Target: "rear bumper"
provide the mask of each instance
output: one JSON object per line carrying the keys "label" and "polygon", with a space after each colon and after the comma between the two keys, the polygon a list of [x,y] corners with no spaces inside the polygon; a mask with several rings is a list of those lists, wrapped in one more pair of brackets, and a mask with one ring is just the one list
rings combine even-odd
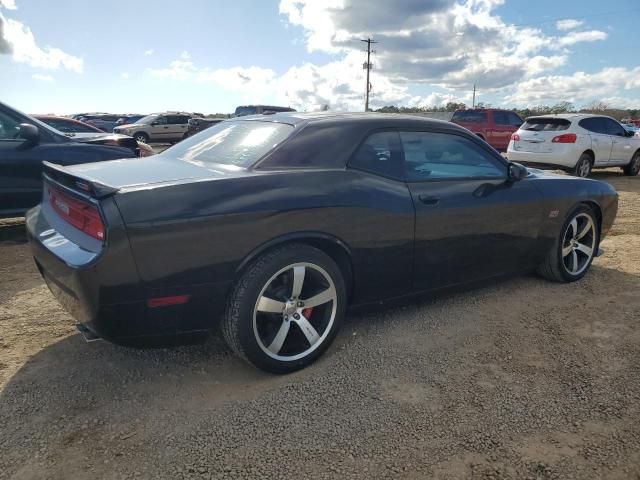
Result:
{"label": "rear bumper", "polygon": [[[222,313],[229,283],[155,288],[145,285],[139,278],[123,226],[116,224],[109,227],[107,246],[99,253],[87,252],[53,229],[40,205],[28,212],[26,219],[27,233],[35,262],[49,289],[58,301],[71,315],[94,335],[119,344],[139,343],[139,339],[151,340],[169,337],[191,336],[206,333],[216,324],[214,320]],[[172,295],[189,295],[189,300],[183,304],[152,308],[148,306],[147,299]],[[112,201],[105,210],[116,208]]]}
{"label": "rear bumper", "polygon": [[574,168],[577,162],[579,155],[577,157],[573,152],[555,153],[524,152],[513,149],[511,145],[510,145],[506,153],[508,160],[539,168],[552,168],[569,169]]}

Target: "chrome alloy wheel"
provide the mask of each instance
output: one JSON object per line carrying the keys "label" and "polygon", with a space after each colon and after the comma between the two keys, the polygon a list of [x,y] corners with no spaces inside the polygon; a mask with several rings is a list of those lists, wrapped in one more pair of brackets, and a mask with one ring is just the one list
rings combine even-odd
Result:
{"label": "chrome alloy wheel", "polygon": [[579,275],[588,267],[595,252],[596,244],[596,228],[593,220],[591,216],[585,213],[578,213],[569,224],[564,235],[562,245],[562,260],[565,268],[570,275]]}
{"label": "chrome alloy wheel", "polygon": [[579,166],[578,173],[579,177],[585,178],[589,175],[590,171],[590,162],[587,160],[583,160]]}
{"label": "chrome alloy wheel", "polygon": [[337,310],[337,293],[334,283],[328,273],[317,265],[309,263],[297,263],[283,268],[270,278],[261,291],[254,308],[253,321],[253,329],[256,341],[262,350],[272,358],[281,361],[294,361],[305,357],[318,348],[329,334],[332,328]]}

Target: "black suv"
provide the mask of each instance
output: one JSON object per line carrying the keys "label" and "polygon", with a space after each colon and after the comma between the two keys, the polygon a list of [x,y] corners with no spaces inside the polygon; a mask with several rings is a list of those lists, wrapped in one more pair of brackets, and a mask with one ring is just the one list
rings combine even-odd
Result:
{"label": "black suv", "polygon": [[15,110],[0,102],[0,218],[22,216],[27,210],[40,202],[42,194],[42,160],[62,165],[69,165],[132,157],[136,157],[138,146],[134,138],[98,133],[83,138],[69,137],[40,121]]}

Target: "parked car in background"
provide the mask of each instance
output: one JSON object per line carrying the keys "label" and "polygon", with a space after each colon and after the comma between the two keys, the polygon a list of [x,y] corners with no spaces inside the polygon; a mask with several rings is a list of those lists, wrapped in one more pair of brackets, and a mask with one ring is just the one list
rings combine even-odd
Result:
{"label": "parked car in background", "polygon": [[102,337],[117,343],[140,343],[144,337],[194,340],[220,328],[230,348],[255,366],[272,372],[287,373],[310,364],[328,348],[341,326],[347,306],[364,305],[487,279],[503,274],[533,270],[556,282],[572,282],[585,276],[617,214],[617,193],[608,183],[535,172],[508,161],[474,134],[453,124],[409,115],[363,114],[280,114],[228,120],[181,142],[156,156],[131,162],[106,162],[98,165],[46,166],[44,202],[27,214],[27,229],[35,259],[54,296],[76,317],[88,338]]}
{"label": "parked car in background", "polygon": [[33,117],[54,128],[60,132],[65,133],[104,133],[103,131],[94,126],[71,118],[51,115],[33,115]]}
{"label": "parked car in background", "polygon": [[120,126],[125,125],[132,124],[136,122],[142,118],[146,116],[147,115],[135,114],[127,114],[129,115],[124,115],[119,118],[116,122],[116,126]]}
{"label": "parked car in background", "polygon": [[[35,115],[34,117],[67,136],[80,140],[85,140],[90,138],[94,144],[100,139],[105,144],[119,145],[131,148],[133,145],[128,136],[115,134],[110,134],[102,131],[90,125],[66,117]],[[155,154],[152,148],[147,144],[140,142],[136,142],[138,147],[134,150],[137,156],[144,157]]]}
{"label": "parked car in background", "polygon": [[633,124],[631,124],[621,123],[621,124],[627,131],[632,133],[637,136],[638,134],[639,136],[640,129],[640,128],[639,128]]}
{"label": "parked car in background", "polygon": [[635,176],[640,170],[640,138],[629,132],[617,121],[610,117],[588,114],[559,114],[529,117],[519,130],[512,135],[507,152],[509,160],[543,168],[559,168],[581,177],[587,177],[593,168],[602,167],[621,167],[626,175]]}
{"label": "parked car in background", "polygon": [[143,143],[158,142],[176,142],[182,139],[187,131],[188,124],[188,120],[192,118],[191,114],[179,112],[154,113],[145,117],[132,124],[120,126],[114,129],[114,133],[116,133],[133,136],[136,140]]}
{"label": "parked car in background", "polygon": [[70,165],[116,159],[135,157],[138,146],[133,138],[125,137],[116,142],[103,133],[86,133],[71,137],[60,132],[37,119],[17,111],[0,102],[0,217],[20,216],[42,200],[42,162],[47,161],[62,165]]}
{"label": "parked car in background", "polygon": [[184,138],[187,138],[199,132],[219,123],[226,119],[220,118],[191,118],[188,122],[187,132],[184,134]]}
{"label": "parked car in background", "polygon": [[89,115],[81,117],[80,120],[86,123],[94,126],[105,132],[111,133],[116,125],[116,123],[121,116],[120,115],[106,114],[100,114],[98,115]]}
{"label": "parked car in background", "polygon": [[509,110],[493,109],[467,109],[455,111],[450,121],[471,131],[484,140],[498,151],[505,151],[509,143],[512,133],[516,131],[523,122],[522,118],[514,112]]}
{"label": "parked car in background", "polygon": [[289,107],[274,106],[262,105],[248,105],[244,106],[240,106],[236,107],[234,114],[235,117],[268,113],[289,112],[293,112],[297,111]]}

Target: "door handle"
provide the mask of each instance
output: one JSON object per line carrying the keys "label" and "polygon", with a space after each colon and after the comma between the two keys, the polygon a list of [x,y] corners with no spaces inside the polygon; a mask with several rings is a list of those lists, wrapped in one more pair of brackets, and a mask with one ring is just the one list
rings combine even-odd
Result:
{"label": "door handle", "polygon": [[439,198],[426,195],[419,195],[418,197],[421,202],[426,205],[430,206],[434,206],[438,204],[440,199]]}

